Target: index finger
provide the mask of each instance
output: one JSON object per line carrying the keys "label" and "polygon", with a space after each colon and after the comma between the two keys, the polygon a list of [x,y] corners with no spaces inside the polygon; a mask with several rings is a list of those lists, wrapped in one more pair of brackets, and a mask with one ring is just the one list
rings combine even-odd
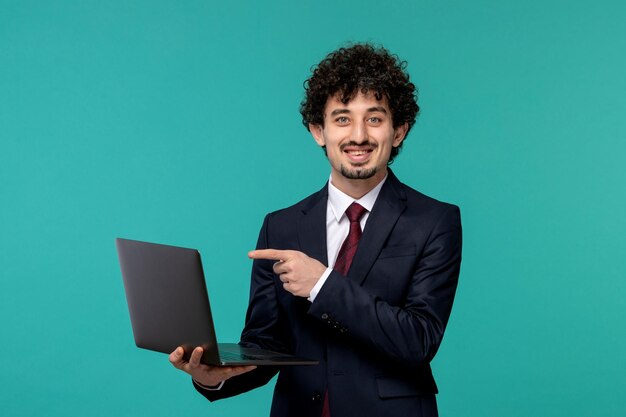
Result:
{"label": "index finger", "polygon": [[269,260],[284,261],[289,259],[291,251],[285,250],[265,249],[260,250],[253,250],[248,253],[248,257],[252,259],[262,259]]}

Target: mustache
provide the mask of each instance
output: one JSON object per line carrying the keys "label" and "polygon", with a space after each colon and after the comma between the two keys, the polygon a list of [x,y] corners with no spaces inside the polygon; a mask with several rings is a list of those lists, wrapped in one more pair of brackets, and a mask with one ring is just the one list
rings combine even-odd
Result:
{"label": "mustache", "polygon": [[362,142],[350,141],[346,143],[345,143],[340,146],[340,150],[342,151],[347,147],[348,147],[352,146],[361,148],[364,147],[368,147],[372,149],[375,149],[379,146],[375,143],[373,143],[369,141]]}

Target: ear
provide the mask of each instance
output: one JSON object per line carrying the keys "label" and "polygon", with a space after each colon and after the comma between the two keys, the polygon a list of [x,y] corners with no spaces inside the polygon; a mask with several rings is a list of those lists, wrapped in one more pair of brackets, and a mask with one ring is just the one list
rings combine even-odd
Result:
{"label": "ear", "polygon": [[325,141],[323,133],[323,128],[321,125],[309,123],[309,130],[317,144],[322,147],[326,146],[325,145]]}
{"label": "ear", "polygon": [[394,137],[393,144],[392,142],[393,147],[397,147],[401,144],[405,137],[408,131],[408,123],[406,123],[394,129]]}

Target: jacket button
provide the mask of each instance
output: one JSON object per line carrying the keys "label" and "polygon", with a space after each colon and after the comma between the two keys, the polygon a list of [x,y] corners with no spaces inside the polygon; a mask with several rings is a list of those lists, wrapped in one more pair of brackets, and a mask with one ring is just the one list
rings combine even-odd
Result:
{"label": "jacket button", "polygon": [[322,397],[321,394],[317,393],[314,393],[313,397],[312,395],[312,401],[318,403],[322,401]]}
{"label": "jacket button", "polygon": [[326,313],[323,313],[321,316],[321,317],[323,320],[327,320],[329,317],[330,316]]}

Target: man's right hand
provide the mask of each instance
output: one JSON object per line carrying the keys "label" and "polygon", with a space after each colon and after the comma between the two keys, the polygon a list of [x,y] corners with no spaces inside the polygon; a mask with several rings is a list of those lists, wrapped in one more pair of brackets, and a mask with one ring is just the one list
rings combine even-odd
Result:
{"label": "man's right hand", "polygon": [[230,378],[250,371],[256,368],[256,366],[210,366],[200,363],[203,352],[202,346],[194,349],[188,362],[184,358],[184,349],[179,347],[169,355],[169,359],[173,366],[191,375],[194,380],[202,385],[209,387],[217,387],[222,382]]}

